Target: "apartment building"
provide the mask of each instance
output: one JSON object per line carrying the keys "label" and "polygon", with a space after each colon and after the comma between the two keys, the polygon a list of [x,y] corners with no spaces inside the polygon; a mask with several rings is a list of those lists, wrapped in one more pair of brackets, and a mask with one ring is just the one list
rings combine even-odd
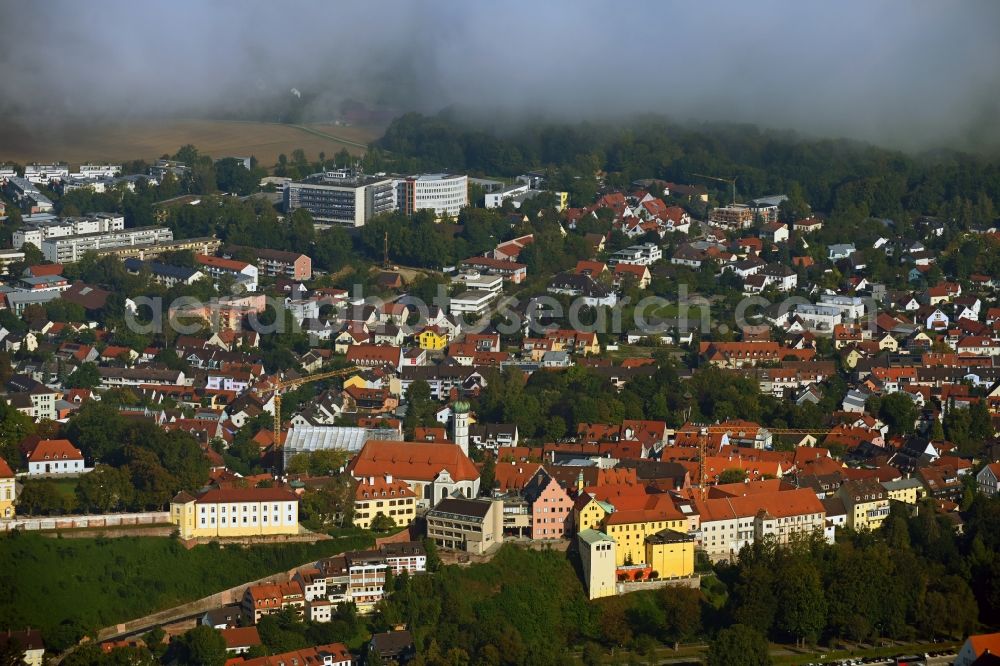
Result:
{"label": "apartment building", "polygon": [[709,223],[731,229],[746,229],[752,226],[755,216],[755,211],[748,206],[740,204],[736,204],[728,206],[713,208],[709,213]]}
{"label": "apartment building", "polygon": [[390,571],[397,576],[405,572],[410,575],[426,572],[426,553],[421,542],[398,542],[381,545],[377,550],[352,551],[321,560],[316,564],[320,574],[325,580],[327,601],[337,604],[350,601],[355,603],[361,613],[369,613],[383,597],[386,572]]}
{"label": "apartment building", "polygon": [[201,270],[216,280],[223,278],[230,278],[250,292],[256,292],[258,285],[258,278],[259,272],[257,266],[247,262],[201,254],[195,254],[195,261]]}
{"label": "apartment building", "polygon": [[844,503],[847,513],[847,526],[857,531],[878,529],[889,515],[890,509],[890,499],[888,490],[877,481],[873,479],[850,480],[843,484],[836,494]]}
{"label": "apartment building", "polygon": [[206,276],[192,267],[178,266],[151,261],[145,261],[133,258],[124,260],[125,269],[130,273],[135,274],[147,273],[156,284],[171,288],[179,284],[190,285]]}
{"label": "apartment building", "polygon": [[476,317],[481,317],[487,313],[491,304],[496,298],[498,294],[492,291],[478,290],[469,290],[450,298],[449,307],[450,313],[454,315],[472,315]]}
{"label": "apartment building", "polygon": [[734,497],[712,498],[694,501],[700,516],[700,529],[696,537],[701,548],[713,559],[730,558],[735,557],[743,547],[766,537],[774,537],[779,544],[787,544],[793,535],[816,533],[823,534],[825,530],[825,510],[813,490],[803,489],[764,492]]}
{"label": "apartment building", "polygon": [[58,181],[69,177],[69,166],[65,163],[51,163],[47,164],[37,163],[33,163],[24,166],[24,178],[34,184],[48,185],[53,180]]}
{"label": "apartment building", "polygon": [[170,507],[171,523],[177,526],[183,539],[206,537],[241,537],[259,535],[298,534],[298,497],[289,491],[279,488],[233,488],[209,490],[197,496],[182,492],[173,498]]}
{"label": "apartment building", "polygon": [[392,211],[396,207],[394,182],[391,178],[358,174],[348,170],[336,170],[312,175],[301,181],[284,183],[283,198],[285,212],[290,214],[301,207],[310,212],[315,222],[321,224],[342,226],[352,228],[361,227],[374,216]]}
{"label": "apartment building", "polygon": [[462,269],[474,269],[484,275],[497,275],[515,284],[520,284],[527,276],[527,266],[517,262],[481,256],[466,259],[461,262]]}
{"label": "apartment building", "polygon": [[377,515],[381,514],[393,520],[397,526],[409,525],[416,517],[417,496],[410,488],[406,481],[394,478],[390,473],[379,477],[375,476],[366,477],[359,481],[355,491],[355,502],[354,523],[358,528],[368,529]]}
{"label": "apartment building", "polygon": [[173,231],[165,227],[149,226],[117,231],[93,233],[50,238],[43,241],[40,248],[46,260],[55,263],[73,263],[80,260],[86,252],[167,242],[173,240]]}
{"label": "apartment building", "polygon": [[118,164],[81,164],[78,171],[79,175],[86,178],[112,178],[121,174],[122,170],[122,165]]}
{"label": "apartment building", "polygon": [[253,624],[257,624],[264,616],[277,613],[285,609],[291,609],[299,615],[303,616],[306,603],[305,593],[301,584],[297,581],[291,581],[286,583],[267,583],[252,585],[246,588],[242,601],[241,606],[245,618]]}
{"label": "apartment building", "polygon": [[4,190],[18,205],[23,211],[31,215],[50,212],[54,207],[51,200],[39,191],[36,185],[24,178],[13,176],[6,179]]}
{"label": "apartment building", "polygon": [[97,213],[86,216],[58,218],[34,221],[15,231],[12,236],[12,244],[15,249],[21,249],[25,243],[30,243],[40,250],[43,241],[50,238],[99,233],[106,233],[124,230],[124,216],[106,213]]}
{"label": "apartment building", "polygon": [[178,240],[171,240],[146,244],[131,245],[101,249],[96,251],[97,256],[114,256],[120,259],[135,258],[143,260],[156,258],[165,253],[181,251],[189,251],[193,253],[210,254],[216,252],[221,246],[221,241],[214,237],[197,237]]}
{"label": "apartment building", "polygon": [[268,249],[254,248],[244,248],[233,246],[228,248],[230,252],[244,249],[257,258],[258,275],[268,277],[283,277],[298,281],[303,281],[311,279],[311,258],[307,255],[300,253]]}

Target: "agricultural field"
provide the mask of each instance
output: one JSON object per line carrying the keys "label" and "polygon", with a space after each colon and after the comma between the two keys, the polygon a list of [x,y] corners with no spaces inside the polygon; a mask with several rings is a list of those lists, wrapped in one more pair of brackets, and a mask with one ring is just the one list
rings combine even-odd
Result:
{"label": "agricultural field", "polygon": [[276,163],[280,153],[288,154],[301,147],[310,159],[315,159],[321,151],[330,156],[345,148],[353,154],[361,155],[368,143],[382,134],[382,128],[352,126],[346,127],[329,124],[294,125],[245,121],[191,120],[154,120],[131,122],[113,125],[60,127],[42,130],[11,126],[0,126],[0,161],[29,162],[65,161],[73,166],[83,162],[115,162],[142,159],[150,161],[166,154],[173,154],[181,145],[194,144],[201,153],[218,158],[228,156],[255,156],[261,165],[269,167]]}

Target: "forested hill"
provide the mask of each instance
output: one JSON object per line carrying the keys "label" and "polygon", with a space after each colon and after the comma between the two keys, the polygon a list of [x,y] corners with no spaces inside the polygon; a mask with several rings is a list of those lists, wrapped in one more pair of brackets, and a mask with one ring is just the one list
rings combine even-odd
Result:
{"label": "forested hill", "polygon": [[822,212],[895,218],[911,215],[969,215],[979,219],[993,215],[992,202],[1000,201],[1000,160],[952,152],[916,156],[847,140],[814,140],[744,125],[681,126],[662,119],[648,118],[621,125],[587,123],[573,124],[529,124],[500,134],[462,122],[444,113],[431,117],[410,113],[394,120],[376,146],[375,162],[398,171],[445,170],[509,177],[534,169],[553,169],[553,187],[570,191],[579,206],[593,190],[595,172],[606,172],[605,185],[620,188],[639,178],[656,178],[683,183],[701,182],[720,192],[725,185],[697,179],[693,173],[738,178],[738,196],[749,197],[778,193],[801,193],[814,209]]}

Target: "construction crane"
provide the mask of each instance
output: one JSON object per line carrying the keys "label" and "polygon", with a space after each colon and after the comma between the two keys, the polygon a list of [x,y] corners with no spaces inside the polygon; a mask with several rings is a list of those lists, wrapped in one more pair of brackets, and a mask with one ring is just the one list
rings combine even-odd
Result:
{"label": "construction crane", "polygon": [[274,391],[274,437],[276,446],[281,446],[281,392],[291,390],[305,384],[349,375],[362,369],[357,366],[320,373],[313,374],[268,385],[265,389],[254,389],[258,395],[266,391]]}
{"label": "construction crane", "polygon": [[736,177],[730,179],[719,177],[695,173],[690,175],[702,178],[726,183],[731,185],[732,191],[732,204],[736,204]]}

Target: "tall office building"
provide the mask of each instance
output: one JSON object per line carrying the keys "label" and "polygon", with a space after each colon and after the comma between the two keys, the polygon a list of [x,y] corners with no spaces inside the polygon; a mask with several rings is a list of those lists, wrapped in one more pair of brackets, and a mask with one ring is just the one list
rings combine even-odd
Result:
{"label": "tall office building", "polygon": [[361,227],[374,216],[395,210],[395,193],[392,179],[387,177],[359,175],[347,170],[337,170],[312,175],[302,181],[286,183],[284,187],[284,206],[287,214],[301,208],[308,210],[318,224],[335,225],[347,227]]}

